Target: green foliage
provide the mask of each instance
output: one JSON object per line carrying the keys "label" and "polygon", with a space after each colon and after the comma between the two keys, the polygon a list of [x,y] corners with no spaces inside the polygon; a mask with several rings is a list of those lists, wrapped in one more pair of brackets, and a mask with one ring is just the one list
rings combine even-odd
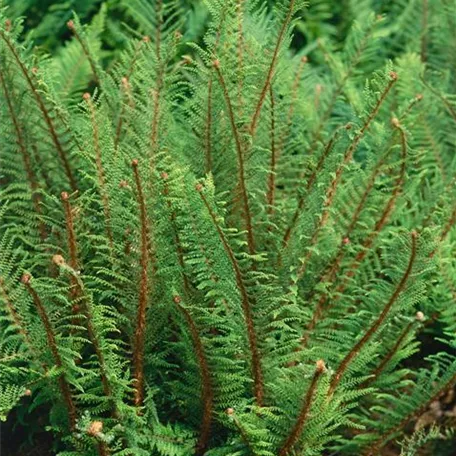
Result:
{"label": "green foliage", "polygon": [[[451,442],[454,438],[454,429],[449,429],[443,431],[432,425],[428,430],[418,429],[413,433],[411,437],[406,438],[401,444],[402,451],[400,452],[401,456],[414,456],[421,453],[419,451],[431,446],[434,443],[441,444],[437,447],[440,454],[449,454],[448,451],[453,451],[450,449],[446,451],[440,442],[447,440]],[[431,447],[430,451],[432,451]]]}
{"label": "green foliage", "polygon": [[[24,426],[31,426],[35,412],[43,414],[42,426],[54,434],[54,451],[61,456],[152,455],[377,455],[395,448],[398,438],[406,456],[438,437],[436,430],[408,435],[411,425],[456,384],[455,327],[456,268],[455,207],[456,81],[452,67],[456,50],[452,25],[456,9],[454,1],[313,1],[207,0],[190,4],[178,0],[78,2],[75,16],[68,16],[69,3],[51,7],[34,31],[25,32],[22,16],[33,2],[18,2],[0,13],[0,418],[19,414]],[[55,24],[71,37],[60,47],[47,39]],[[304,48],[294,51],[294,36],[306,39]],[[33,38],[53,52],[48,56],[35,46]]]}
{"label": "green foliage", "polygon": [[5,421],[8,414],[20,401],[25,392],[24,388],[16,385],[7,385],[1,387],[0,392],[0,420]]}

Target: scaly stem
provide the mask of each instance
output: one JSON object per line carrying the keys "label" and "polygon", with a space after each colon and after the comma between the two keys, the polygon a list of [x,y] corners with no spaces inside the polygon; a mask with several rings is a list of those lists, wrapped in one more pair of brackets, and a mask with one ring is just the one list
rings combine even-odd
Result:
{"label": "scaly stem", "polygon": [[[30,337],[30,335],[25,326],[22,320],[10,298],[3,278],[0,276],[0,296],[3,300],[5,304],[8,313],[18,332],[22,337],[28,350],[34,357],[37,362],[39,362],[39,355],[36,350],[35,343]],[[44,363],[40,363],[42,368],[46,373],[48,370]]]}
{"label": "scaly stem", "polygon": [[67,234],[68,248],[70,260],[69,264],[76,272],[79,268],[78,259],[78,252],[76,236],[74,225],[73,213],[70,201],[69,202],[70,197],[67,192],[61,192],[61,198],[63,203],[65,215],[65,221]]}
{"label": "scaly stem", "polygon": [[[405,177],[407,153],[407,147],[405,133],[399,123],[394,119],[394,125],[399,131],[401,139],[401,159],[402,157],[400,172],[391,196],[380,218],[377,222],[372,233],[364,240],[362,249],[358,254],[349,269],[342,284],[336,289],[340,293],[344,290],[347,282],[354,274],[366,255],[375,240],[387,222],[402,188]],[[380,159],[371,175],[365,190],[351,220],[348,228],[339,248],[339,251],[329,271],[322,282],[333,282],[336,277],[346,253],[345,243],[350,241],[350,236],[358,221],[367,199],[375,184],[376,178],[380,172],[385,161],[389,154],[388,152],[385,156]],[[312,319],[307,328],[307,333],[303,339],[303,347],[307,342],[309,335],[323,315],[323,309],[328,299],[328,294],[324,293],[320,298],[316,306]],[[339,298],[335,296],[331,308]]]}
{"label": "scaly stem", "polygon": [[99,441],[97,445],[97,449],[99,454],[99,456],[110,456],[109,448],[105,442]]}
{"label": "scaly stem", "polygon": [[372,373],[370,378],[360,384],[358,388],[361,389],[368,387],[373,381],[375,381],[384,370],[385,366],[390,362],[393,357],[399,350],[403,342],[411,331],[413,330],[416,324],[416,320],[408,324],[402,332],[400,336],[392,348],[388,352],[387,354],[375,369]]}
{"label": "scaly stem", "polygon": [[[329,210],[335,197],[337,189],[347,164],[352,160],[353,155],[364,136],[367,130],[377,115],[388,94],[396,82],[398,78],[396,73],[392,72],[390,74],[390,81],[381,95],[373,109],[364,123],[361,129],[355,137],[345,152],[343,161],[337,169],[333,180],[327,192],[323,210],[323,215],[321,218],[314,235],[325,226],[329,216]],[[288,228],[284,237],[284,248],[288,243],[292,232],[299,217],[301,210],[298,204],[292,223]],[[301,277],[306,267],[307,260],[301,265],[300,272]]]}
{"label": "scaly stem", "polygon": [[[64,206],[67,235],[70,258],[69,267],[70,265],[72,291],[71,296],[73,301],[81,303],[82,311],[84,315],[88,337],[94,348],[98,362],[101,375],[101,381],[104,393],[111,403],[113,408],[113,416],[118,418],[119,414],[117,408],[114,403],[114,399],[111,384],[108,378],[108,370],[99,334],[94,324],[93,312],[91,302],[84,290],[84,284],[78,273],[79,264],[77,242],[71,205],[69,200],[69,196],[66,192],[62,192],[61,197]],[[80,307],[75,304],[72,311],[76,314]]]}
{"label": "scaly stem", "polygon": [[346,126],[337,128],[334,133],[330,140],[327,144],[319,160],[315,169],[309,178],[306,185],[305,192],[299,199],[297,208],[294,213],[290,224],[287,228],[284,234],[282,242],[282,247],[285,248],[287,246],[291,236],[291,233],[295,226],[300,215],[305,207],[305,203],[310,191],[316,180],[325,163],[327,158],[333,149],[342,128],[348,129],[352,127],[348,125]]}
{"label": "scaly stem", "polygon": [[270,217],[274,213],[275,191],[276,164],[277,160],[275,138],[275,103],[273,89],[271,84],[269,91],[270,96],[271,126],[271,155],[269,172],[268,181],[266,201],[268,206],[268,214]]}
{"label": "scaly stem", "polygon": [[370,41],[374,29],[375,21],[370,28],[366,32],[358,47],[358,49],[355,55],[349,64],[348,70],[338,84],[333,92],[327,108],[325,111],[318,124],[315,132],[307,155],[312,155],[316,148],[320,140],[324,127],[331,116],[337,100],[342,93],[345,85],[353,73],[354,70],[358,64],[363,53]]}
{"label": "scaly stem", "polygon": [[[146,43],[150,41],[149,37],[145,37],[141,40],[140,40],[136,46],[134,54],[125,78],[127,85],[134,71],[141,50],[144,43]],[[121,136],[124,119],[125,112],[126,108],[125,103],[122,103],[121,109],[117,123],[114,144],[115,149],[118,148]],[[121,81],[128,96],[129,94],[127,89],[129,89],[129,85],[125,86],[124,81]],[[131,99],[130,95],[128,98]]]}
{"label": "scaly stem", "polygon": [[287,29],[292,19],[295,2],[295,0],[290,0],[290,2],[287,14],[279,33],[273,55],[263,87],[249,128],[252,138],[255,134],[261,111],[270,85],[273,77],[278,57],[279,52]]}
{"label": "scaly stem", "polygon": [[258,349],[257,338],[250,301],[248,295],[243,279],[241,269],[224,233],[219,225],[216,215],[206,198],[203,192],[202,186],[197,185],[197,189],[216,229],[225,251],[229,258],[235,274],[237,285],[241,295],[241,299],[242,307],[246,324],[251,356],[251,361],[254,379],[254,392],[256,400],[258,406],[262,406],[264,398],[264,382],[260,354]]}
{"label": "scaly stem", "polygon": [[[208,82],[207,110],[206,122],[205,135],[205,173],[208,174],[212,169],[213,164],[212,151],[212,134],[213,118],[212,109],[213,87],[213,77],[211,73]],[[213,53],[216,53],[220,43],[222,28],[228,14],[223,14],[218,28],[217,30]]]}
{"label": "scaly stem", "polygon": [[6,44],[18,65],[25,79],[31,90],[31,92],[37,103],[38,107],[42,114],[60,159],[61,160],[70,185],[73,191],[76,191],[77,185],[67,157],[59,138],[52,119],[43,99],[40,93],[37,89],[28,70],[19,55],[15,47],[7,35],[0,29],[0,37]]}
{"label": "scaly stem", "polygon": [[243,6],[244,0],[237,0],[238,37],[237,50],[238,63],[237,68],[239,81],[238,88],[238,102],[240,117],[242,117],[243,111],[243,107],[244,103],[242,95],[244,80],[243,70],[244,64],[244,43],[243,20]]}
{"label": "scaly stem", "polygon": [[363,452],[363,456],[378,456],[380,450],[394,434],[402,429],[411,421],[419,417],[428,409],[431,404],[456,385],[456,375],[454,375],[443,387],[438,389],[435,394],[432,395],[430,399],[421,404],[418,408],[410,413],[397,425],[385,431],[383,431],[381,436],[368,447],[368,449]]}
{"label": "scaly stem", "polygon": [[144,352],[146,321],[146,314],[148,301],[149,287],[149,279],[148,275],[149,261],[148,242],[149,244],[147,213],[141,180],[138,169],[138,160],[132,160],[132,166],[136,187],[138,203],[140,214],[141,244],[140,249],[141,253],[140,260],[140,277],[137,318],[134,341],[133,360],[135,387],[135,394],[134,399],[136,407],[141,407],[144,399]]}
{"label": "scaly stem", "polygon": [[213,162],[212,155],[212,106],[213,84],[212,75],[209,79],[208,84],[207,110],[206,126],[205,147],[205,173],[207,174],[212,171]]}
{"label": "scaly stem", "polygon": [[438,98],[439,98],[444,105],[451,116],[455,121],[456,123],[456,111],[447,99],[446,97],[445,97],[438,91],[431,86],[422,78],[421,79],[421,80],[426,87]]}
{"label": "scaly stem", "polygon": [[59,386],[67,409],[70,427],[73,432],[75,430],[77,414],[75,404],[74,404],[70,388],[63,370],[63,364],[62,359],[58,350],[58,345],[55,337],[53,328],[43,304],[39,296],[31,284],[31,276],[27,274],[24,274],[21,280],[32,298],[44,328],[49,346],[57,368],[62,371],[58,378]]}
{"label": "scaly stem", "polygon": [[190,293],[190,284],[186,273],[185,272],[184,251],[182,247],[181,237],[180,237],[178,228],[176,225],[176,219],[177,217],[176,212],[173,208],[170,199],[168,198],[169,194],[169,188],[167,180],[169,176],[167,173],[162,173],[161,176],[164,181],[164,195],[166,199],[167,204],[170,211],[170,220],[174,237],[177,255],[180,267],[182,272],[182,276],[184,285],[184,289],[186,293]]}
{"label": "scaly stem", "polygon": [[328,393],[328,397],[331,397],[339,384],[348,367],[353,360],[376,333],[384,322],[393,306],[404,289],[410,277],[416,257],[416,245],[417,233],[413,231],[411,236],[412,240],[411,254],[407,268],[386,305],[379,316],[364,335],[350,351],[342,361],[332,379]]}
{"label": "scaly stem", "polygon": [[195,449],[195,455],[203,455],[207,447],[210,434],[213,412],[214,391],[213,391],[210,371],[204,346],[197,327],[189,311],[181,305],[181,296],[175,296],[173,300],[183,314],[190,330],[196,355],[200,369],[201,381],[202,381],[201,398],[203,405],[203,415],[201,419],[200,434]]}
{"label": "scaly stem", "polygon": [[151,169],[155,169],[155,159],[158,149],[158,129],[160,121],[160,117],[161,93],[163,86],[164,69],[161,57],[162,30],[163,24],[163,0],[157,0],[156,5],[156,11],[155,11],[158,22],[156,29],[155,42],[156,49],[155,49],[157,61],[157,88],[152,90],[153,102],[153,116],[151,130],[151,148],[150,163]]}
{"label": "scaly stem", "polygon": [[444,227],[440,236],[440,240],[442,241],[446,238],[453,227],[456,223],[456,207],[454,207],[452,212],[450,218]]}
{"label": "scaly stem", "polygon": [[92,124],[93,136],[95,152],[95,161],[100,192],[105,219],[105,227],[110,249],[112,253],[114,250],[114,243],[111,225],[112,220],[108,192],[106,186],[105,174],[102,161],[102,156],[99,136],[99,132],[95,110],[95,108],[89,93],[86,93],[82,96],[88,105]]}
{"label": "scaly stem", "polygon": [[319,380],[325,370],[325,363],[320,359],[316,364],[316,368],[310,385],[306,393],[300,412],[294,425],[278,453],[279,456],[285,456],[289,454],[301,436],[303,430],[309,415],[314,395],[318,385]]}
{"label": "scaly stem", "polygon": [[245,221],[245,226],[247,233],[247,238],[249,253],[254,255],[255,251],[255,243],[253,229],[252,219],[247,190],[246,185],[245,171],[244,156],[242,148],[242,145],[238,129],[237,130],[236,122],[232,105],[228,90],[222,73],[220,69],[220,62],[217,60],[213,62],[220,84],[222,88],[228,111],[233,134],[235,140],[238,159],[238,170],[239,174],[238,178],[242,201]]}
{"label": "scaly stem", "polygon": [[375,241],[388,221],[393,210],[404,183],[406,167],[406,152],[407,150],[405,133],[400,126],[398,128],[401,136],[402,152],[402,161],[400,173],[391,196],[386,205],[380,217],[377,221],[372,232],[362,243],[362,248],[355,258],[354,262],[349,266],[348,271],[341,285],[336,289],[340,293],[343,291],[350,278],[353,277]]}
{"label": "scaly stem", "polygon": [[291,101],[289,109],[287,114],[286,129],[281,136],[279,147],[279,155],[284,151],[285,147],[285,143],[287,139],[290,135],[292,124],[293,116],[295,108],[296,101],[298,96],[298,91],[300,84],[304,67],[308,60],[307,56],[304,56],[300,59],[300,63],[295,76],[292,89]]}
{"label": "scaly stem", "polygon": [[68,27],[74,35],[76,39],[80,44],[84,54],[89,62],[94,79],[94,82],[99,86],[100,78],[97,69],[96,64],[90,51],[85,40],[81,36],[77,30],[75,26],[74,21],[71,20],[66,23]]}
{"label": "scaly stem", "polygon": [[[17,142],[22,158],[25,170],[32,194],[32,200],[35,211],[39,216],[42,213],[40,203],[41,198],[36,193],[39,188],[34,171],[32,166],[30,154],[28,152],[23,134],[22,128],[20,127],[19,120],[16,115],[3,72],[0,66],[0,84],[2,87],[5,97],[8,109],[16,134]],[[39,224],[39,231],[41,240],[44,241],[47,236],[46,228],[43,222],[40,219]]]}

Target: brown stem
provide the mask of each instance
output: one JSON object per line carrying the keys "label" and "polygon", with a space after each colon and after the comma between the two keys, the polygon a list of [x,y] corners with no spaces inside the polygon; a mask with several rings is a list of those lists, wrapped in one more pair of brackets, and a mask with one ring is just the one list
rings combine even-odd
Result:
{"label": "brown stem", "polygon": [[[8,291],[5,285],[4,279],[0,276],[0,296],[3,300],[6,306],[7,311],[18,332],[23,339],[28,350],[34,357],[37,362],[39,362],[39,355],[36,349],[35,342],[33,342],[22,320],[10,298]],[[48,369],[45,364],[41,362],[41,366],[46,373]]]}
{"label": "brown stem", "polygon": [[351,350],[342,361],[332,379],[328,393],[328,397],[331,397],[339,384],[348,367],[352,361],[366,344],[375,334],[381,326],[387,317],[392,307],[404,289],[411,274],[416,257],[416,245],[417,233],[412,231],[412,245],[410,259],[406,270],[386,305],[379,316],[364,335]]}
{"label": "brown stem", "polygon": [[275,103],[273,90],[272,85],[269,88],[270,99],[271,130],[271,153],[270,166],[268,180],[268,187],[266,199],[268,207],[268,215],[271,217],[274,211],[275,193],[276,162],[277,160],[276,152],[275,135]]}
{"label": "brown stem", "polygon": [[49,346],[57,368],[62,371],[58,378],[59,386],[67,409],[70,427],[73,432],[75,430],[77,414],[75,404],[74,404],[70,388],[63,370],[63,364],[62,359],[58,350],[58,345],[54,334],[54,330],[41,300],[39,296],[31,284],[31,276],[28,274],[24,274],[21,280],[33,300],[35,306],[44,328]]}
{"label": "brown stem", "polygon": [[210,435],[213,412],[213,407],[214,395],[211,378],[210,371],[204,346],[197,327],[189,311],[181,305],[181,296],[175,296],[173,300],[183,314],[190,330],[196,355],[200,369],[202,385],[201,392],[201,398],[203,405],[203,414],[201,421],[200,434],[195,449],[195,455],[202,455],[205,453]]}
{"label": "brown stem", "polygon": [[213,164],[212,153],[212,106],[213,82],[212,75],[208,82],[208,87],[207,110],[206,128],[205,153],[205,173],[208,174],[212,169]]}
{"label": "brown stem", "polygon": [[108,447],[106,443],[102,441],[98,441],[97,448],[99,455],[100,456],[110,456],[109,448]]}
{"label": "brown stem", "polygon": [[303,67],[308,60],[304,55],[301,60],[293,85],[292,94],[292,98],[287,119],[287,130],[283,132],[279,143],[279,147],[277,149],[275,142],[275,129],[274,106],[274,100],[272,86],[272,78],[269,88],[271,103],[271,161],[267,196],[268,210],[268,214],[272,215],[274,211],[275,174],[276,165],[279,158],[284,149],[286,140],[290,133],[292,124],[292,118],[294,110],[294,105],[296,100]]}
{"label": "brown stem", "polygon": [[152,90],[153,102],[153,115],[151,133],[151,164],[152,170],[155,166],[155,156],[157,152],[158,138],[158,131],[160,112],[160,106],[161,86],[161,82],[159,79],[159,84],[156,90]]}
{"label": "brown stem", "polygon": [[43,165],[43,161],[41,156],[36,145],[32,143],[31,146],[33,159],[36,164],[38,169],[40,173],[40,177],[42,178],[45,184],[45,185],[49,192],[51,191],[52,187],[51,178],[50,180],[49,174],[45,167]]}
{"label": "brown stem", "polygon": [[153,102],[153,115],[151,133],[151,155],[150,160],[151,168],[154,169],[155,165],[155,156],[157,152],[158,140],[158,130],[160,118],[160,111],[161,93],[163,85],[164,70],[161,57],[162,29],[163,23],[163,0],[157,0],[156,5],[156,15],[158,22],[156,29],[155,41],[156,51],[156,56],[158,64],[157,73],[157,89],[152,90]]}
{"label": "brown stem", "polygon": [[[69,196],[66,192],[62,192],[61,197],[64,206],[68,245],[68,249],[70,256],[70,260],[69,265],[72,269],[71,280],[72,289],[71,296],[72,301],[76,302],[80,302],[84,315],[88,337],[94,348],[100,369],[101,379],[104,394],[111,402],[113,409],[113,416],[118,418],[119,414],[117,408],[114,403],[112,388],[108,376],[105,358],[97,331],[93,323],[94,319],[90,299],[85,295],[83,282],[78,275],[79,264],[77,242],[71,205],[69,200]],[[78,304],[73,304],[73,313],[77,314],[80,308]]]}
{"label": "brown stem", "polygon": [[156,9],[155,13],[158,20],[155,37],[156,53],[157,59],[160,64],[161,60],[161,46],[162,38],[163,16],[163,0],[157,0],[156,3]]}
{"label": "brown stem", "polygon": [[[360,131],[355,137],[346,151],[344,155],[344,159],[340,166],[336,170],[335,176],[327,192],[322,216],[315,232],[313,236],[325,226],[330,213],[329,210],[335,197],[337,189],[347,164],[352,160],[353,155],[367,130],[379,111],[388,94],[396,82],[398,78],[396,73],[392,72],[390,74],[390,80],[384,91],[382,93],[375,106],[364,123]],[[300,277],[304,273],[307,261],[305,261],[300,268]],[[288,233],[288,239],[290,239],[292,226]]]}
{"label": "brown stem", "polygon": [[27,335],[26,331],[23,326],[21,319],[10,299],[7,291],[5,286],[4,279],[0,276],[0,295],[3,299],[11,319],[16,327],[17,327],[20,334],[26,337]]}
{"label": "brown stem", "polygon": [[440,239],[442,242],[446,238],[453,227],[456,223],[456,207],[454,207],[452,212],[450,218],[447,223],[444,227],[441,234]]}
{"label": "brown stem", "polygon": [[260,354],[258,348],[257,337],[252,312],[248,295],[242,276],[242,272],[233,252],[217,220],[216,215],[209,204],[202,190],[204,190],[198,184],[197,189],[216,229],[225,251],[229,258],[235,274],[236,280],[241,296],[242,307],[246,324],[251,356],[251,360],[254,379],[254,392],[256,400],[258,406],[262,406],[264,398],[264,382]]}
{"label": "brown stem", "polygon": [[[336,289],[340,293],[344,290],[347,282],[352,276],[363,260],[368,251],[386,223],[394,207],[397,198],[403,186],[406,168],[407,148],[405,133],[400,125],[393,118],[394,125],[399,131],[401,139],[401,153],[402,159],[400,172],[392,194],[380,218],[377,222],[372,233],[367,238],[363,243],[363,247],[356,257],[349,269],[342,284]],[[350,240],[350,236],[358,220],[367,199],[375,183],[375,180],[389,154],[388,152],[384,157],[381,158],[375,167],[367,186],[355,211],[349,226],[339,248],[339,251],[329,271],[326,275],[324,281],[332,282],[335,278],[340,269],[344,257],[346,253],[345,242]],[[303,347],[307,342],[308,336],[322,316],[324,307],[328,299],[328,294],[324,293],[320,298],[317,304],[311,321],[307,328],[307,334],[303,339]],[[333,307],[338,298],[336,295],[331,307]]]}
{"label": "brown stem", "polygon": [[301,435],[309,415],[314,395],[318,385],[319,380],[325,370],[325,363],[320,359],[316,364],[316,368],[310,385],[306,393],[300,412],[294,425],[278,453],[279,456],[285,456],[289,454],[299,439]]}
{"label": "brown stem", "polygon": [[390,362],[393,357],[399,350],[403,342],[408,335],[414,328],[416,325],[416,320],[408,324],[402,332],[400,336],[392,348],[388,352],[387,354],[374,370],[371,375],[371,377],[359,385],[359,389],[367,388],[373,381],[375,381],[384,370],[385,366]]}
{"label": "brown stem", "polygon": [[67,22],[68,29],[69,28],[81,46],[84,54],[89,62],[94,79],[94,81],[98,86],[100,80],[97,69],[96,64],[91,53],[88,48],[87,44],[81,36],[77,30],[75,26],[74,21],[71,20]]}
{"label": "brown stem", "polygon": [[440,92],[435,89],[430,85],[422,78],[421,79],[421,80],[426,87],[436,96],[440,99],[445,106],[447,110],[451,116],[455,121],[456,123],[456,111],[447,99],[447,98],[443,96]]}
{"label": "brown stem", "polygon": [[[17,142],[22,158],[25,170],[32,194],[32,200],[35,211],[39,216],[42,213],[40,205],[41,198],[36,193],[39,188],[36,178],[36,176],[32,166],[30,154],[28,153],[22,130],[19,123],[19,120],[16,115],[4,76],[0,66],[0,84],[2,87],[5,97],[8,109],[16,134]],[[40,219],[39,224],[39,231],[41,240],[44,241],[47,236],[46,228],[43,222]]]}
{"label": "brown stem", "polygon": [[443,387],[437,390],[435,394],[432,395],[430,399],[421,404],[417,409],[409,414],[397,425],[385,431],[383,431],[381,436],[369,446],[369,448],[363,452],[363,456],[378,456],[379,451],[394,434],[402,429],[411,421],[419,417],[428,409],[431,404],[456,385],[456,375],[454,375]]}
{"label": "brown stem", "polygon": [[433,134],[434,133],[432,129],[429,125],[425,118],[422,124],[426,138],[429,142],[430,149],[432,150],[437,166],[441,174],[443,181],[446,182],[447,180],[447,174],[445,169],[445,165],[440,152],[439,147],[440,144],[438,144]]}
{"label": "brown stem", "polygon": [[95,163],[96,165],[98,182],[100,187],[100,192],[105,220],[105,227],[111,253],[114,249],[114,243],[111,225],[112,220],[108,192],[106,186],[105,174],[102,161],[102,156],[100,143],[99,132],[96,115],[95,108],[89,93],[86,93],[82,96],[88,105],[92,124],[95,153]]}
{"label": "brown stem", "polygon": [[[150,41],[149,37],[145,37],[141,40],[140,40],[136,46],[135,50],[129,69],[124,79],[128,82],[131,77],[133,73],[143,44]],[[124,120],[125,110],[125,105],[123,102],[117,123],[114,144],[115,149],[117,149],[119,144]]]}
{"label": "brown stem", "polygon": [[240,117],[242,117],[243,113],[243,106],[244,104],[242,95],[244,80],[243,72],[244,62],[244,43],[243,20],[243,6],[244,0],[237,0],[238,37],[237,50],[238,63],[237,67],[239,84],[238,85],[238,101]]}
{"label": "brown stem", "polygon": [[132,166],[136,187],[138,203],[140,212],[141,238],[141,246],[140,269],[141,267],[139,290],[137,320],[135,334],[133,356],[133,360],[135,387],[135,394],[134,399],[136,407],[141,407],[144,399],[144,351],[146,323],[146,314],[148,301],[149,287],[148,266],[149,268],[148,235],[148,227],[147,214],[141,180],[138,169],[138,160],[132,160]]}
{"label": "brown stem", "polygon": [[251,441],[250,440],[249,435],[246,431],[244,427],[236,415],[234,409],[230,408],[228,408],[226,413],[230,416],[239,432],[242,439],[247,447],[249,451],[253,456],[257,456],[257,453],[256,453]]}
{"label": "brown stem", "polygon": [[332,113],[337,100],[342,93],[345,85],[351,76],[359,61],[363,53],[370,41],[372,33],[374,29],[375,21],[370,28],[366,31],[355,55],[351,61],[348,69],[346,73],[338,84],[333,92],[327,108],[320,120],[313,136],[312,142],[306,155],[312,155],[316,148],[323,132],[323,129],[330,117]]}
{"label": "brown stem", "polygon": [[[209,78],[208,85],[207,110],[206,125],[205,134],[205,170],[206,174],[212,171],[213,160],[212,155],[212,127],[213,121],[212,108],[213,86],[213,78],[211,73]],[[219,26],[217,30],[215,42],[213,52],[215,54],[219,46],[222,32],[222,28],[228,14],[222,14],[221,20]]]}
{"label": "brown stem", "polygon": [[70,197],[67,192],[62,192],[61,197],[63,204],[65,215],[65,219],[67,235],[68,247],[70,261],[69,264],[76,272],[79,268],[78,259],[78,252],[77,243],[74,225],[73,213],[70,201],[69,202]]}
{"label": "brown stem", "polygon": [[326,160],[333,148],[336,142],[340,132],[342,128],[348,129],[352,128],[351,127],[350,123],[344,127],[340,127],[336,129],[333,135],[330,140],[327,144],[319,160],[315,169],[308,180],[306,186],[306,192],[299,199],[297,207],[294,213],[291,221],[285,232],[283,237],[282,244],[283,248],[287,246],[291,236],[291,233],[294,228],[296,224],[300,214],[304,208],[306,200],[309,194],[311,189],[324,165]]}
{"label": "brown stem", "polygon": [[56,149],[63,166],[72,190],[76,192],[77,186],[70,164],[59,138],[49,112],[45,105],[44,101],[36,87],[28,70],[22,61],[13,44],[5,33],[0,29],[0,37],[6,44],[18,65],[26,80],[27,84],[28,84],[40,110],[43,116]]}
{"label": "brown stem", "polygon": [[227,87],[222,73],[220,69],[220,62],[217,60],[213,63],[221,86],[223,91],[229,114],[230,121],[236,145],[236,148],[238,157],[239,187],[241,191],[245,221],[245,227],[247,231],[247,238],[249,253],[251,254],[255,253],[255,243],[253,229],[252,219],[248,196],[246,185],[245,170],[244,158],[240,136],[236,124],[233,108]]}
{"label": "brown stem", "polygon": [[[190,284],[186,273],[185,272],[184,251],[182,247],[181,237],[180,237],[178,229],[176,225],[176,220],[177,216],[175,211],[173,210],[171,202],[169,199],[166,199],[168,207],[170,210],[170,220],[174,237],[174,244],[176,247],[176,251],[183,278],[185,292],[190,293]],[[167,181],[168,177],[169,177],[167,173],[162,173],[161,176],[164,181],[164,195],[166,198],[169,194],[169,187]]]}
{"label": "brown stem", "polygon": [[308,61],[308,57],[304,56],[300,59],[300,63],[295,76],[292,89],[291,101],[289,109],[287,114],[286,129],[283,133],[280,140],[279,149],[279,155],[284,151],[285,147],[285,143],[290,134],[292,125],[292,121],[296,102],[298,94],[298,91],[301,80],[303,70],[305,65]]}
{"label": "brown stem", "polygon": [[270,85],[272,80],[276,64],[278,57],[279,51],[287,29],[290,23],[293,13],[295,2],[295,0],[290,0],[288,11],[284,22],[280,30],[277,41],[264,85],[260,94],[260,97],[255,110],[251,123],[249,130],[251,135],[254,136],[256,131],[261,111]]}
{"label": "brown stem", "polygon": [[378,219],[371,234],[366,238],[362,244],[362,248],[355,258],[354,262],[349,266],[348,271],[342,284],[338,287],[337,291],[342,293],[349,279],[353,277],[359,267],[366,256],[378,236],[388,221],[390,216],[393,211],[396,201],[402,189],[404,183],[406,167],[406,154],[407,150],[405,133],[400,126],[398,128],[401,136],[402,152],[402,163],[400,173],[392,194],[381,215],[380,219]]}

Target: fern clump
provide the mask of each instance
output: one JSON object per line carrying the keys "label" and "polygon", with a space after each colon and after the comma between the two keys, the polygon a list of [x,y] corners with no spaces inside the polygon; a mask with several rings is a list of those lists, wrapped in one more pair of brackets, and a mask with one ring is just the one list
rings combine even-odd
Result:
{"label": "fern clump", "polygon": [[[87,26],[75,15],[65,23],[72,38],[50,56],[44,56],[23,33],[23,19],[12,19],[6,7],[0,15],[0,304],[0,417],[31,425],[32,414],[40,412],[42,427],[52,433],[55,453],[64,456],[89,455],[377,455],[402,446],[404,455],[415,454],[424,445],[454,438],[447,420],[437,422],[443,428],[411,432],[411,425],[456,384],[455,327],[456,78],[452,69],[456,48],[452,26],[456,5],[448,1],[353,2],[337,26],[327,20],[339,12],[333,1],[266,1],[209,0],[188,12],[179,0],[134,1],[103,4]],[[103,34],[107,28],[122,46],[106,58]],[[115,32],[110,12],[114,3],[130,25]],[[295,29],[309,41],[298,51],[292,42]],[[196,33],[195,16],[205,24]],[[422,21],[410,21],[411,14],[420,14]]]}

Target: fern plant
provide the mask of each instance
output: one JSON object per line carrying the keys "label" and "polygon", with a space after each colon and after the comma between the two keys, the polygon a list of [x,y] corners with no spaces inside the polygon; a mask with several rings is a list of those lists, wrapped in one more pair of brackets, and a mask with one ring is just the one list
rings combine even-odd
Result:
{"label": "fern plant", "polygon": [[6,8],[0,19],[0,183],[0,417],[30,422],[32,412],[40,411],[43,427],[53,435],[56,455],[111,455],[377,455],[396,447],[394,441],[403,441],[404,454],[412,454],[426,441],[453,434],[444,430],[407,437],[414,422],[456,384],[456,318],[455,207],[456,81],[451,66],[456,50],[452,25],[456,2],[445,0],[425,3],[420,31],[404,26],[415,2],[350,2],[350,30],[340,44],[339,33],[328,33],[324,39],[303,29],[311,41],[300,51],[291,51],[292,32],[302,18],[326,16],[334,2],[316,1],[317,10],[299,0],[268,3],[256,0],[207,0],[208,25],[202,42],[190,41],[188,13],[179,0],[126,1],[139,30],[125,27],[126,48],[107,66],[99,39],[106,23],[106,6],[84,27],[75,15],[66,25],[73,38],[50,57],[41,55],[22,33],[23,20],[11,20]]}

